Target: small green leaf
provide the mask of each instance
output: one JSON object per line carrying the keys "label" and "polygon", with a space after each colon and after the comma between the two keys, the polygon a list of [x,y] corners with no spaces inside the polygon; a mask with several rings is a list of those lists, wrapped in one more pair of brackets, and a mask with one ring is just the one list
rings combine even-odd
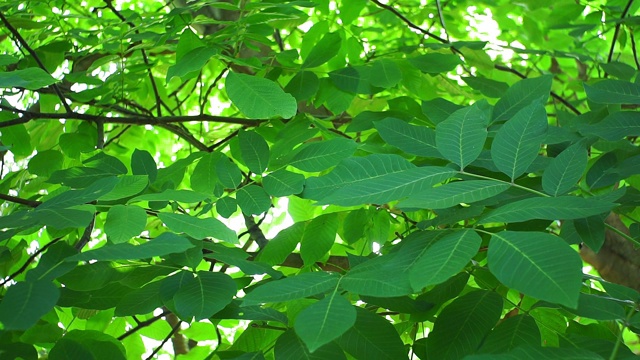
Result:
{"label": "small green leaf", "polygon": [[575,309],[578,305],[578,300],[582,283],[582,261],[576,252],[560,238],[546,233],[536,232],[526,232],[504,231],[492,234],[487,257],[490,271],[505,285],[530,296],[543,300],[564,305]]}
{"label": "small green leaf", "polygon": [[493,111],[493,118],[492,122],[501,122],[511,119],[516,113],[536,100],[540,100],[545,103],[550,93],[553,75],[545,75],[537,78],[531,78],[520,80],[509,88],[506,93],[496,104]]}
{"label": "small green leaf", "polygon": [[542,184],[544,191],[551,195],[556,196],[562,195],[570,190],[574,187],[582,176],[587,166],[588,153],[582,144],[575,144],[566,149],[550,162],[542,177]]}
{"label": "small green leaf", "polygon": [[234,244],[238,244],[237,234],[217,219],[209,217],[203,219],[185,214],[163,213],[158,213],[158,217],[162,221],[171,229],[176,232],[182,232],[194,238],[199,240],[211,237]]}
{"label": "small green leaf", "polygon": [[25,69],[8,72],[0,72],[0,88],[24,88],[30,90],[36,90],[55,83],[58,81],[41,68],[35,67],[31,67]]}
{"label": "small green leaf", "polygon": [[26,330],[36,324],[39,319],[54,308],[60,295],[60,290],[48,279],[36,281],[19,282],[9,287],[0,304],[0,321],[3,325],[5,330]]}
{"label": "small green leaf", "polygon": [[149,180],[147,175],[125,175],[120,177],[114,188],[106,194],[101,196],[98,200],[103,201],[113,201],[131,197],[140,193],[146,189],[149,184]]}
{"label": "small green leaf", "polygon": [[270,153],[269,146],[262,136],[253,131],[243,131],[238,134],[240,151],[242,158],[245,164],[253,173],[262,174],[267,168],[270,157]]}
{"label": "small green leaf", "polygon": [[74,256],[67,258],[67,261],[87,261],[92,260],[103,261],[132,260],[148,258],[156,256],[162,256],[173,253],[182,252],[195,246],[187,239],[172,233],[167,232],[162,234],[154,239],[146,242],[140,245],[133,245],[129,243],[124,243],[112,245],[107,245],[97,249],[90,250]]}
{"label": "small green leaf", "polygon": [[594,103],[605,104],[640,104],[640,85],[626,81],[609,79],[603,79],[592,85],[584,84],[584,88],[588,99]]}
{"label": "small green leaf", "polygon": [[444,209],[452,207],[462,203],[468,204],[495,196],[509,189],[510,185],[505,183],[492,180],[468,180],[452,182],[443,185],[418,192],[411,196],[406,200],[400,202],[397,207],[403,209],[415,208],[424,209]]}
{"label": "small green leaf", "polygon": [[133,175],[147,175],[150,183],[154,182],[157,176],[157,166],[152,155],[148,151],[144,150],[134,149],[131,159],[131,167]]}
{"label": "small green leaf", "polygon": [[300,253],[305,265],[309,266],[320,260],[323,256],[327,254],[335,242],[338,225],[338,220],[337,213],[330,213],[321,215],[313,219],[306,225],[303,236],[300,242]]}
{"label": "small green leaf", "polygon": [[320,83],[318,78],[316,74],[312,72],[308,71],[302,71],[297,73],[289,82],[286,86],[284,90],[294,96],[298,102],[310,99],[318,91]]}
{"label": "small green leaf", "polygon": [[64,157],[60,151],[52,150],[46,150],[44,151],[40,151],[33,157],[29,160],[28,169],[30,173],[39,176],[48,177],[56,171],[62,168]]}
{"label": "small green leaf", "polygon": [[615,205],[615,204],[591,198],[584,198],[568,196],[563,196],[559,197],[542,197],[530,198],[509,203],[498,208],[490,212],[479,220],[480,225],[492,222],[519,222],[536,219],[553,220],[568,220],[601,214],[610,211]]}
{"label": "small green leaf", "polygon": [[640,113],[636,111],[620,111],[609,115],[599,122],[592,125],[585,125],[580,128],[580,132],[585,135],[594,135],[609,141],[616,141],[628,136],[640,136]]}
{"label": "small green leaf", "polygon": [[45,225],[56,229],[77,228],[82,228],[87,226],[91,221],[93,219],[94,213],[89,211],[74,209],[45,209],[41,210],[36,210],[33,214],[33,218]]}
{"label": "small green leaf", "polygon": [[479,352],[496,354],[506,352],[520,346],[528,345],[533,346],[539,346],[541,342],[541,334],[534,318],[527,314],[520,314],[513,317],[507,318],[502,322],[487,335]]}
{"label": "small green leaf", "polygon": [[181,319],[189,322],[193,316],[197,321],[211,317],[212,315],[221,310],[231,302],[237,291],[237,285],[227,274],[205,271],[199,271],[196,277],[182,285],[173,298],[176,310]]}
{"label": "small green leaf", "polygon": [[167,71],[166,80],[168,82],[175,76],[180,77],[182,81],[185,81],[196,76],[197,72],[201,70],[213,56],[219,54],[219,49],[214,47],[208,47],[204,46],[202,47],[198,47],[190,51],[181,58],[182,59],[177,60],[175,65],[169,67]]}
{"label": "small green leaf", "polygon": [[436,128],[436,146],[440,153],[446,158],[458,165],[462,170],[469,164],[478,158],[484,146],[484,143],[487,137],[487,131],[488,119],[485,112],[475,103],[474,105],[460,109],[452,114],[445,120],[439,123]]}
{"label": "small green leaf", "polygon": [[227,196],[220,199],[216,202],[216,209],[219,215],[225,218],[229,218],[232,214],[236,212],[237,208],[237,203],[236,199]]}
{"label": "small green leaf", "polygon": [[111,242],[115,244],[127,242],[133,237],[138,235],[145,229],[147,216],[145,210],[140,207],[132,205],[115,205],[108,211],[107,218],[104,226],[104,230]]}
{"label": "small green leaf", "polygon": [[536,101],[530,105],[525,107],[520,110],[500,128],[493,141],[491,148],[491,155],[494,163],[498,169],[510,177],[512,181],[527,171],[528,168],[536,158],[546,134],[548,124],[546,114],[544,107],[541,103]]}
{"label": "small green leaf", "polygon": [[356,320],[356,308],[336,291],[319,301],[311,305],[298,314],[294,327],[296,333],[303,341],[311,353],[315,352],[319,348],[344,334],[347,330],[353,326]]}
{"label": "small green leaf", "polygon": [[281,302],[299,299],[323,293],[331,289],[335,288],[339,280],[339,276],[337,273],[321,272],[311,272],[288,277],[280,280],[272,281],[257,287],[247,294],[243,299],[242,306],[246,306],[257,305],[267,303]]}
{"label": "small green leaf", "polygon": [[463,63],[461,59],[456,55],[452,54],[430,53],[409,59],[409,62],[415,67],[424,73],[435,74],[444,73],[452,70]]}
{"label": "small green leaf", "polygon": [[399,67],[395,61],[388,59],[379,59],[373,62],[372,71],[372,75],[370,81],[373,86],[384,88],[389,88],[394,86],[399,83],[402,79],[402,73]]}
{"label": "small green leaf", "polygon": [[358,149],[358,144],[352,140],[340,137],[319,142],[311,143],[305,145],[298,151],[289,164],[301,170],[309,172],[316,172],[324,170],[337,164],[342,160],[351,156]]}
{"label": "small green leaf", "polygon": [[266,246],[259,254],[257,260],[264,262],[270,265],[274,265],[282,263],[291,252],[292,254],[303,235],[306,223],[302,222],[298,222],[287,228],[281,231],[272,239],[268,242]]}
{"label": "small green leaf", "polygon": [[193,190],[207,194],[213,193],[213,191],[218,181],[216,170],[217,162],[222,158],[222,154],[215,152],[204,154],[194,169],[190,179],[191,187]]}
{"label": "small green leaf", "polygon": [[231,72],[227,75],[225,85],[228,97],[238,109],[246,116],[253,119],[266,119],[278,116],[284,118],[291,118],[296,114],[297,108],[297,103],[295,98],[282,90],[279,85],[268,79],[255,76]]}
{"label": "small green leaf", "polygon": [[342,42],[342,38],[338,32],[334,32],[325,34],[320,41],[318,41],[304,61],[301,69],[307,69],[319,66],[327,62],[337,55],[340,49]]}
{"label": "small green leaf", "polygon": [[276,197],[281,197],[294,194],[298,194],[302,192],[305,180],[305,176],[282,169],[277,171],[276,171],[263,178],[263,185],[266,192],[270,195]]}
{"label": "small green leaf", "polygon": [[220,183],[223,186],[227,188],[234,189],[242,182],[242,174],[240,170],[236,164],[230,159],[226,156],[222,156],[216,165],[217,176]]}
{"label": "small green leaf", "polygon": [[390,117],[374,123],[376,128],[383,140],[389,144],[398,148],[410,154],[427,157],[441,157],[440,153],[436,148],[436,139],[434,130],[423,126],[417,126],[409,124],[405,121],[396,118]]}
{"label": "small green leaf", "polygon": [[245,215],[258,215],[268,211],[271,206],[271,200],[269,196],[262,187],[255,185],[248,185],[250,186],[245,186],[238,190],[236,194],[236,198],[239,206]]}
{"label": "small green leaf", "polygon": [[477,90],[487,97],[498,98],[504,95],[510,86],[506,83],[486,78],[480,76],[476,77],[471,76],[469,77],[463,77],[461,78],[465,83],[475,90]]}

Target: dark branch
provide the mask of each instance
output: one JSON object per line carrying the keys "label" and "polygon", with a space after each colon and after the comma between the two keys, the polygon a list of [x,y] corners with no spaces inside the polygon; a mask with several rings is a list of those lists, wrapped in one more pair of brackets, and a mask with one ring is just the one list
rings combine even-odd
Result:
{"label": "dark branch", "polygon": [[[608,60],[609,64],[612,61],[615,47],[619,34],[620,28],[622,24],[620,20],[616,25],[614,32],[612,41],[608,56]],[[629,0],[622,13],[620,19],[624,19],[627,15],[632,4],[634,0]]]}
{"label": "dark branch", "polygon": [[0,287],[3,286],[8,282],[12,280],[19,275],[25,271],[28,267],[35,259],[37,257],[52,245],[56,243],[62,239],[62,236],[54,239],[50,242],[39,249],[32,255],[26,260],[26,261],[20,268],[10,275],[0,283]]}
{"label": "dark branch", "polygon": [[147,320],[140,322],[134,327],[126,332],[122,335],[117,338],[120,341],[135,333],[142,328],[146,327],[151,325],[162,318],[162,317],[166,316],[169,312],[170,311],[166,310],[162,312],[162,313]]}
{"label": "dark branch", "polygon": [[423,34],[428,36],[442,43],[448,44],[449,41],[438,36],[418,26],[412,22],[394,8],[392,6],[388,5],[382,3],[377,0],[370,0],[378,6],[383,8],[391,12],[413,29],[418,31]]}
{"label": "dark branch", "polygon": [[41,202],[40,201],[32,200],[25,199],[4,194],[0,194],[0,200],[3,200],[23,205],[28,206],[34,208],[41,204]]}

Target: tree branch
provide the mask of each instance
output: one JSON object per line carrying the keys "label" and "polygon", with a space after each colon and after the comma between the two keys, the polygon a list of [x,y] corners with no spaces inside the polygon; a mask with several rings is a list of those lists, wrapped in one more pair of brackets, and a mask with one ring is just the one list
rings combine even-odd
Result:
{"label": "tree branch", "polygon": [[28,206],[34,208],[40,205],[42,202],[34,200],[30,200],[4,194],[0,194],[0,200],[3,200],[23,205]]}
{"label": "tree branch", "polygon": [[384,4],[377,0],[370,0],[378,6],[383,8],[391,12],[413,29],[418,31],[423,34],[428,36],[442,43],[448,44],[449,41],[438,36],[420,27],[412,22],[390,5]]}
{"label": "tree branch", "polygon": [[19,275],[25,271],[28,267],[35,259],[37,257],[52,245],[56,243],[62,239],[62,236],[54,239],[32,254],[21,267],[11,274],[0,283],[0,287],[4,286],[8,282],[12,280]]}
{"label": "tree branch", "polygon": [[122,335],[117,338],[117,340],[121,341],[133,334],[142,328],[146,327],[151,325],[165,316],[169,313],[170,313],[167,309],[160,314],[149,319],[139,323],[134,327],[129,330]]}
{"label": "tree branch", "polygon": [[[619,34],[620,28],[622,24],[622,22],[618,22],[615,28],[611,45],[608,56],[608,62],[611,62],[613,58],[613,55],[615,47]],[[626,5],[621,15],[620,19],[624,19],[628,13],[630,8],[634,0],[629,0]]]}

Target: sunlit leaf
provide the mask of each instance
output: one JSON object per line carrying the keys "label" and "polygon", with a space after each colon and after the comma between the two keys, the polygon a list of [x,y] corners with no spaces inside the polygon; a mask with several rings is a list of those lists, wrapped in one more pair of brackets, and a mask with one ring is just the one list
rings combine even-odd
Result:
{"label": "sunlit leaf", "polygon": [[296,333],[306,345],[310,352],[313,352],[324,345],[339,337],[355,324],[356,318],[356,310],[354,306],[341,295],[337,292],[334,292],[318,302],[311,305],[298,314],[296,318],[294,328]]}
{"label": "sunlit leaf", "polygon": [[58,81],[41,68],[35,67],[31,67],[21,70],[15,70],[8,72],[0,72],[0,88],[24,88],[30,90],[36,90],[55,83]]}
{"label": "sunlit leaf", "polygon": [[550,74],[539,77],[520,80],[509,88],[506,93],[496,104],[494,108],[492,122],[499,122],[511,119],[516,113],[536,100],[541,100],[545,103],[549,95],[553,78]]}
{"label": "sunlit leaf", "polygon": [[358,146],[357,142],[343,138],[335,138],[325,141],[304,145],[301,149],[293,158],[289,164],[301,170],[311,172],[321,171],[336,165],[342,160],[352,155]]}
{"label": "sunlit leaf", "polygon": [[436,128],[436,146],[440,153],[446,158],[456,164],[463,169],[477,158],[483,148],[487,135],[487,131],[488,119],[485,112],[476,104],[459,110],[450,115],[447,119],[439,123]]}
{"label": "sunlit leaf", "polygon": [[114,205],[108,212],[104,228],[109,240],[115,244],[126,242],[135,236],[139,235],[144,229],[146,225],[147,215],[144,209],[140,207],[132,205]]}
{"label": "sunlit leaf", "polygon": [[584,83],[584,88],[588,99],[594,103],[607,104],[640,104],[640,86],[637,84],[621,80],[605,79],[591,85]]}
{"label": "sunlit leaf", "polygon": [[566,149],[551,161],[548,167],[545,171],[542,178],[542,185],[545,192],[554,196],[562,195],[571,189],[579,180],[586,169],[588,156],[587,151],[582,145],[576,144]]}
{"label": "sunlit leaf", "polygon": [[242,306],[248,306],[266,303],[289,301],[311,296],[322,293],[335,288],[340,277],[335,273],[319,272],[312,272],[288,277],[280,280],[269,282],[254,289],[243,298]]}
{"label": "sunlit leaf", "polygon": [[227,274],[205,271],[199,271],[194,278],[182,285],[174,297],[174,302],[177,313],[183,320],[190,320],[193,316],[197,320],[206,319],[222,309],[231,302],[237,291],[237,285]]}
{"label": "sunlit leaf", "polygon": [[230,72],[227,76],[225,84],[227,94],[233,103],[246,116],[253,119],[264,119],[278,116],[284,118],[290,118],[294,116],[296,112],[297,106],[295,98],[289,94],[284,92],[277,84],[268,79],[255,76]]}
{"label": "sunlit leaf", "polygon": [[418,192],[406,200],[402,201],[396,206],[400,208],[442,209],[452,207],[461,203],[467,204],[486,199],[499,194],[510,188],[509,184],[504,183],[491,180],[469,180],[467,181],[460,181],[448,183],[440,186]]}
{"label": "sunlit leaf", "polygon": [[236,233],[221,222],[214,218],[200,218],[185,214],[159,213],[158,216],[168,227],[177,232],[182,232],[194,238],[199,240],[210,237],[225,241],[231,243],[236,243],[238,242]]}
{"label": "sunlit leaf", "polygon": [[131,260],[147,258],[185,251],[194,246],[189,240],[185,238],[172,233],[167,232],[162,234],[154,239],[139,245],[133,245],[129,243],[124,243],[112,245],[107,245],[97,249],[90,250],[74,256],[67,258],[67,261],[86,261],[93,260],[102,261]]}
{"label": "sunlit leaf", "polygon": [[313,68],[322,65],[337,55],[342,43],[342,38],[338,32],[326,33],[317,43],[306,58],[302,66],[303,69]]}

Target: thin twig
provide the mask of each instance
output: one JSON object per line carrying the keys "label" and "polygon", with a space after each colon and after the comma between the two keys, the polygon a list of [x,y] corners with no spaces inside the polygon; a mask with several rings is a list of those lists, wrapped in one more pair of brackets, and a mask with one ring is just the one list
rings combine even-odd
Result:
{"label": "thin twig", "polygon": [[163,340],[158,347],[156,347],[152,353],[147,357],[144,359],[148,360],[152,359],[160,350],[172,337],[180,328],[181,322],[178,322],[172,329],[169,333]]}
{"label": "thin twig", "polygon": [[146,327],[151,325],[162,318],[163,317],[165,316],[170,312],[167,310],[162,312],[162,313],[147,320],[140,322],[134,327],[129,330],[122,335],[117,338],[117,340],[121,341],[128,337],[129,336],[135,333],[142,328]]}
{"label": "thin twig", "polygon": [[442,6],[441,8],[440,0],[436,0],[436,4],[439,20],[441,25],[445,32],[447,42],[450,42],[450,40],[446,26],[444,18],[442,11]]}
{"label": "thin twig", "polygon": [[32,255],[31,255],[21,267],[11,274],[0,283],[0,287],[5,285],[8,282],[12,280],[19,275],[25,271],[28,267],[38,256],[52,245],[56,243],[62,239],[62,236],[54,239],[50,242],[39,249]]}
{"label": "thin twig", "polygon": [[[615,47],[619,34],[620,28],[622,24],[621,20],[620,22],[617,23],[615,28],[611,45],[609,52],[608,58],[608,62],[609,64],[612,60]],[[629,0],[622,13],[620,19],[622,19],[626,17],[633,2],[633,0]]]}
{"label": "thin twig", "polygon": [[[49,73],[45,66],[39,58],[37,54],[29,45],[26,41],[20,34],[17,29],[12,26],[8,20],[0,10],[0,20],[4,23],[7,28],[13,35],[22,47],[29,52],[40,68],[49,74]],[[73,112],[71,108],[67,102],[63,94],[58,86],[55,83],[51,85],[54,90],[61,101],[61,102],[67,113],[71,113]]]}
{"label": "thin twig", "polygon": [[40,205],[42,202],[34,200],[30,200],[4,194],[0,194],[0,200],[3,200],[19,204],[28,206],[34,208]]}
{"label": "thin twig", "polygon": [[410,27],[442,43],[448,44],[449,41],[438,36],[418,26],[412,22],[390,5],[384,4],[377,0],[370,0],[378,6],[383,8],[391,12],[399,18],[404,22]]}

